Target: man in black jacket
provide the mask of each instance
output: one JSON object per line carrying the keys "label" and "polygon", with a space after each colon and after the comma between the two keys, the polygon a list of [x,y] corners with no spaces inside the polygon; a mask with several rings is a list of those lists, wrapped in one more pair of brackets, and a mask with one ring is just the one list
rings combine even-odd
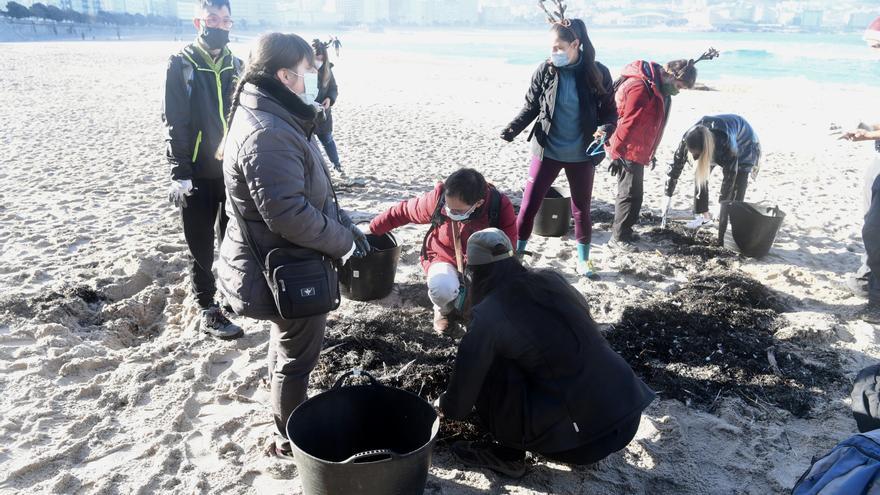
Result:
{"label": "man in black jacket", "polygon": [[198,33],[197,39],[168,60],[163,105],[163,118],[166,146],[166,156],[171,166],[170,201],[180,208],[184,234],[192,258],[191,273],[193,293],[201,309],[201,331],[225,339],[241,337],[242,329],[229,321],[215,301],[216,286],[212,268],[214,257],[215,228],[221,242],[228,219],[224,211],[225,191],[221,161],[215,157],[227,131],[227,116],[234,87],[241,70],[242,62],[231,54],[227,46],[232,25],[231,8],[228,0],[199,0],[193,23]]}

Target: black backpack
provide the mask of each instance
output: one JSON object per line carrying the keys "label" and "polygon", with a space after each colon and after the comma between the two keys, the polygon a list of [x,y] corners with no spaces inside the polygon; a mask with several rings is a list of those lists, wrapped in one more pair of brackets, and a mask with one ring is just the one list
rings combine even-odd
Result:
{"label": "black backpack", "polygon": [[[444,189],[442,186],[440,192],[440,197],[436,205],[433,213],[431,217],[430,227],[423,239],[422,247],[420,255],[422,259],[426,259],[427,249],[427,241],[432,232],[441,226],[447,220],[442,211],[445,204]],[[490,198],[488,214],[488,218],[490,227],[499,228],[500,222],[500,215],[502,195],[496,188],[489,186],[490,192]]]}

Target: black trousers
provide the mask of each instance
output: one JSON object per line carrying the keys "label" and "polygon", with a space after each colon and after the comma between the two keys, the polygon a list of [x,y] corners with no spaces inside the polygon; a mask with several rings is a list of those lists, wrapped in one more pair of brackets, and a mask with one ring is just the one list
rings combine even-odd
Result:
{"label": "black trousers", "polygon": [[[731,200],[744,201],[749,178],[749,173],[741,170],[736,173],[724,169],[720,196],[719,201]],[[708,183],[697,191],[695,198],[695,214],[707,213],[709,209]]]}
{"label": "black trousers", "polygon": [[862,233],[867,256],[867,265],[870,269],[869,284],[869,301],[873,304],[880,305],[880,175],[875,180],[872,187],[872,202],[866,215]]}
{"label": "black trousers", "polygon": [[613,224],[613,238],[619,241],[631,241],[634,226],[638,223],[644,195],[644,177],[645,167],[640,164],[626,160],[624,168],[618,176],[618,188],[615,205],[615,214]]}
{"label": "black trousers", "polygon": [[224,181],[220,179],[193,179],[194,190],[192,196],[187,197],[187,207],[180,209],[184,233],[191,257],[190,273],[193,293],[200,307],[204,309],[213,304],[216,291],[215,279],[212,270],[215,253],[215,238],[222,242],[228,220],[224,207],[226,195]]}

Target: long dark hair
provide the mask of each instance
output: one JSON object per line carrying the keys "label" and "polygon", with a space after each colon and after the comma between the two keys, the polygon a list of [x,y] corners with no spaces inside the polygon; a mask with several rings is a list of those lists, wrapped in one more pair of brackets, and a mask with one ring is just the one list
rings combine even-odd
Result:
{"label": "long dark hair", "polygon": [[596,51],[589,37],[585,23],[580,19],[567,19],[563,22],[555,22],[551,28],[560,39],[566,42],[571,43],[577,40],[580,42],[582,55],[588,82],[596,94],[603,95],[607,93],[604,84],[603,75],[596,62]]}
{"label": "long dark hair", "polygon": [[[227,128],[231,128],[232,123],[237,109],[240,104],[241,93],[246,83],[251,81],[258,76],[274,77],[277,71],[284,68],[293,68],[300,64],[305,58],[314,66],[314,54],[308,43],[298,35],[274,32],[261,35],[257,41],[255,48],[251,52],[244,73],[240,75],[237,85],[234,91],[230,109],[227,119]],[[222,160],[226,139],[225,135],[216,153],[217,159]]]}
{"label": "long dark hair", "polygon": [[496,262],[483,265],[471,266],[468,267],[468,272],[470,287],[469,294],[470,302],[470,306],[475,306],[481,302],[494,290],[501,287],[505,287],[515,278],[523,275],[528,271],[517,258],[513,257]]}
{"label": "long dark hair", "polygon": [[321,68],[318,72],[319,74],[319,79],[323,88],[325,88],[329,85],[331,74],[329,51],[326,44],[318,39],[314,39],[312,45],[316,57],[320,55],[323,59],[323,64]]}

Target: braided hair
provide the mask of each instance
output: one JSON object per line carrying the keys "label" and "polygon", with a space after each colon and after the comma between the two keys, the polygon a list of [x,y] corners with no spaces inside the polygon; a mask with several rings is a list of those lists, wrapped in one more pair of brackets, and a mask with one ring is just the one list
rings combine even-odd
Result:
{"label": "braided hair", "polygon": [[[251,52],[243,74],[239,78],[234,91],[227,119],[227,127],[231,128],[237,109],[240,105],[240,97],[246,84],[253,81],[257,76],[275,77],[276,72],[281,69],[297,67],[304,59],[309,60],[310,64],[314,66],[314,55],[310,46],[304,39],[297,35],[276,32],[264,34],[260,36],[253,51]],[[225,135],[215,155],[218,160],[223,160],[226,137]]]}

